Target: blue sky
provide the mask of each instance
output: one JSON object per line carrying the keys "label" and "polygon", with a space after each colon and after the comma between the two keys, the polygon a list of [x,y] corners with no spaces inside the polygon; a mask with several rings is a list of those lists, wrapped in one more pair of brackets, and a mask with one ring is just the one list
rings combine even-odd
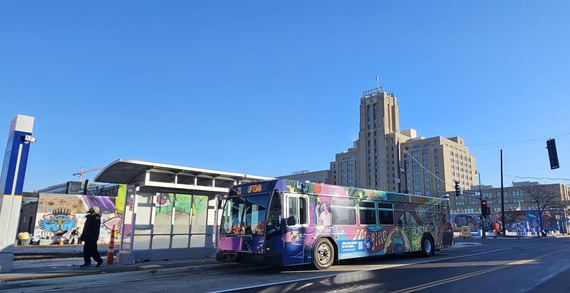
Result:
{"label": "blue sky", "polygon": [[[8,133],[9,123],[17,113],[35,117],[34,135],[38,141],[31,146],[24,191],[30,191],[76,179],[72,174],[81,170],[103,167],[120,158],[267,176],[287,175],[298,170],[326,170],[336,154],[347,149],[358,136],[359,103],[362,92],[374,88],[376,75],[385,91],[395,93],[399,103],[401,129],[416,128],[420,136],[463,137],[476,159],[483,184],[500,186],[500,150],[503,150],[504,182],[509,187],[514,180],[570,184],[570,128],[568,119],[570,78],[570,1],[377,1],[324,1],[0,1],[0,123]],[[547,138],[556,138],[561,169],[550,170],[546,148]],[[98,172],[89,172],[82,179],[92,179]]]}

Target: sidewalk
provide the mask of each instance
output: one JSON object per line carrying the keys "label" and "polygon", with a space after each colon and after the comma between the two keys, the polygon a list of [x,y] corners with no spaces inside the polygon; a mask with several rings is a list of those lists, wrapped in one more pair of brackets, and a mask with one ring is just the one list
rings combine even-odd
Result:
{"label": "sidewalk", "polygon": [[[155,274],[159,271],[172,270],[178,270],[186,274],[196,274],[220,270],[243,269],[242,264],[232,263],[225,263],[217,261],[213,258],[201,258],[174,260],[152,261],[137,262],[129,265],[120,265],[116,264],[108,265],[104,263],[101,267],[92,266],[85,268],[80,267],[83,262],[82,251],[83,245],[60,245],[40,246],[35,245],[31,246],[19,246],[14,249],[14,259],[11,272],[0,274],[0,290],[27,287],[39,286],[47,283],[64,282],[61,278],[84,276],[92,276],[100,278],[104,275],[113,274],[117,278],[120,274],[147,273]],[[100,245],[99,250],[105,262],[106,250]]]}

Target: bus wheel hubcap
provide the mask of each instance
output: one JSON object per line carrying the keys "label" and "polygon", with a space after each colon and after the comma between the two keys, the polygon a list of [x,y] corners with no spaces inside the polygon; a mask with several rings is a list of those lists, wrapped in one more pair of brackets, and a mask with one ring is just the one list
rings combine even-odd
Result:
{"label": "bus wheel hubcap", "polygon": [[322,263],[327,263],[330,257],[330,251],[328,246],[326,245],[321,245],[319,251],[319,261]]}

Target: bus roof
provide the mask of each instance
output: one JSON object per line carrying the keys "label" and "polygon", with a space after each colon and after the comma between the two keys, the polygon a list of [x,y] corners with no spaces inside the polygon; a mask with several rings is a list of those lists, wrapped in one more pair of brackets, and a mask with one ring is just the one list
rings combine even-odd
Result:
{"label": "bus roof", "polygon": [[390,201],[405,201],[406,197],[409,201],[415,201],[414,198],[420,199],[428,199],[440,201],[449,199],[442,198],[399,193],[353,187],[333,185],[321,183],[306,182],[286,179],[276,179],[246,183],[234,186],[230,190],[230,195],[243,195],[252,193],[267,192],[271,192],[276,189],[284,192],[306,194],[311,194],[333,196],[366,199],[374,200],[379,199]]}

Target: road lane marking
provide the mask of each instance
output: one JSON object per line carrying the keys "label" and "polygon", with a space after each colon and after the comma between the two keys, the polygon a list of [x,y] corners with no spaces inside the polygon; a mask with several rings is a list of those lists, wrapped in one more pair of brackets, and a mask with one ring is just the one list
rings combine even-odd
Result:
{"label": "road lane marking", "polygon": [[394,291],[391,291],[391,293],[405,293],[414,292],[453,282],[458,281],[480,275],[507,268],[519,265],[524,265],[555,254],[562,252],[563,251],[555,251],[537,257],[532,259],[527,259],[515,261],[489,268],[473,272],[444,279],[423,284]]}
{"label": "road lane marking", "polygon": [[[431,259],[416,261],[409,263],[389,264],[379,265],[383,267],[379,268],[377,264],[376,267],[371,268],[363,269],[353,272],[349,272],[335,273],[311,277],[299,278],[291,280],[287,280],[269,283],[246,286],[234,288],[211,291],[209,293],[217,293],[230,292],[234,291],[252,289],[264,287],[268,287],[276,285],[282,285],[286,284],[306,281],[310,281],[318,279],[324,279],[350,274],[361,272],[386,269],[391,269],[399,267],[408,266],[439,261],[453,259],[462,258],[484,254],[491,252],[497,252],[510,249],[508,247],[503,249],[498,249],[477,253],[452,257],[441,258],[435,259]],[[334,266],[330,269],[345,269],[338,266]]]}
{"label": "road lane marking", "polygon": [[[335,273],[310,277],[292,279],[262,284],[252,285],[227,289],[209,291],[217,293],[228,292],[274,286],[306,281],[311,281],[319,279],[324,279],[361,272],[386,269],[391,269],[400,267],[416,265],[420,264],[438,262],[444,260],[456,259],[470,257],[478,255],[507,250],[512,248],[502,248],[482,252],[443,258],[422,260],[408,263],[392,264],[379,264],[372,268],[367,268],[352,272]],[[558,251],[539,256],[535,259],[521,260],[511,262],[494,267],[475,272],[470,273],[416,286],[395,291],[393,293],[413,292],[444,284],[491,272],[516,265],[522,265],[553,254],[561,252]],[[334,266],[330,269],[345,269],[340,266]],[[383,266],[380,268],[377,266]]]}

